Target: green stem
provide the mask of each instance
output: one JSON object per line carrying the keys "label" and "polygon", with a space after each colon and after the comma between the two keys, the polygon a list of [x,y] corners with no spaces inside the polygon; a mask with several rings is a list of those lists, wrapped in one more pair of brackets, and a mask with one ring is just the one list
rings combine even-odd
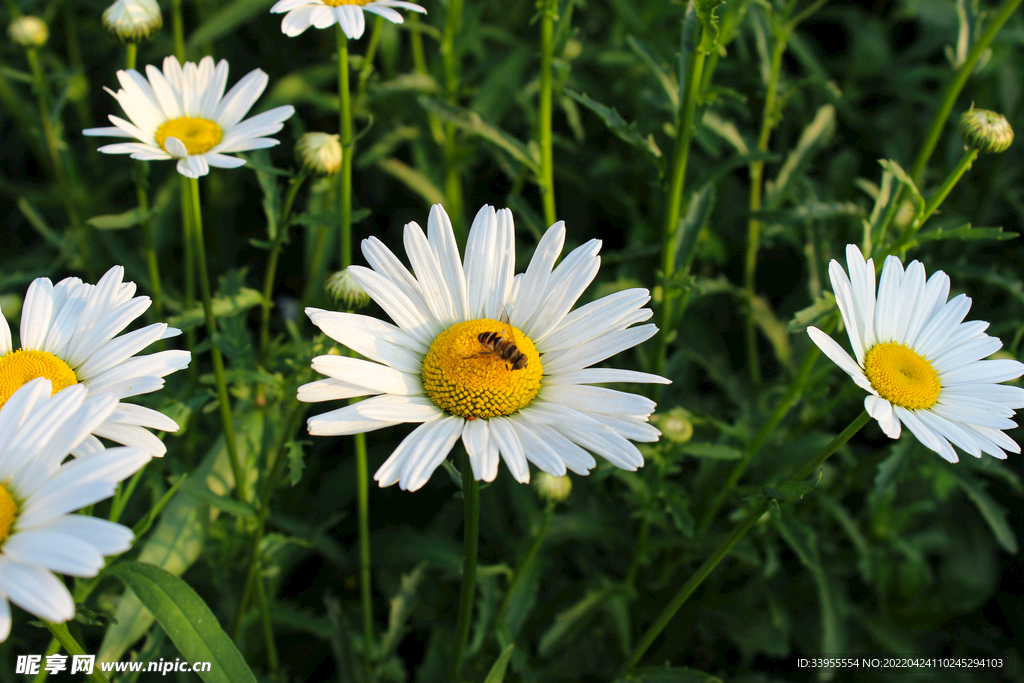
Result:
{"label": "green stem", "polygon": [[117,523],[133,492],[141,479],[146,467],[144,466],[129,479],[128,483],[119,488],[112,502],[109,517],[109,521]]}
{"label": "green stem", "polygon": [[[86,653],[83,648],[70,632],[64,624],[60,624],[41,619],[46,626],[68,654],[72,656],[77,655],[85,655]],[[86,675],[86,679],[94,683],[108,683],[108,679],[100,672],[98,667],[94,667],[94,673]]]}
{"label": "green stem", "polygon": [[977,149],[968,149],[962,156],[957,165],[947,177],[939,188],[928,200],[921,216],[911,224],[888,250],[890,254],[895,253],[905,248],[910,242],[920,228],[938,208],[965,172],[969,169],[979,153]]}
{"label": "green stem", "polygon": [[279,666],[279,660],[271,614],[270,604],[265,587],[263,577],[257,574],[255,582],[258,600],[259,600],[264,638],[267,648],[267,654],[268,664],[271,671],[276,671]]}
{"label": "green stem", "polygon": [[172,8],[172,21],[174,49],[175,55],[179,62],[185,62],[185,50],[183,20],[182,7],[182,0],[171,0]]}
{"label": "green stem", "polygon": [[286,238],[292,208],[298,192],[307,177],[307,172],[303,170],[291,180],[289,190],[287,195],[278,220],[277,229],[269,256],[265,278],[261,308],[260,339],[259,356],[261,365],[265,360],[269,345],[269,327],[271,303],[279,258]]}
{"label": "green stem", "polygon": [[556,12],[555,0],[544,0],[541,12],[541,64],[538,118],[538,135],[540,150],[540,176],[539,180],[542,196],[546,225],[551,226],[556,220],[555,190],[553,176],[552,111],[552,71],[553,49],[553,29]]}
{"label": "green stem", "polygon": [[[58,653],[61,647],[60,642],[55,638],[51,638],[51,640],[44,655],[44,659]],[[44,683],[48,678],[49,674],[49,670],[43,669],[36,674],[31,683]]]}
{"label": "green stem", "polygon": [[534,538],[527,555],[513,577],[494,619],[495,628],[500,628],[501,623],[520,584],[524,577],[528,575],[542,546],[556,507],[556,503],[548,501],[540,527]]}
{"label": "green stem", "polygon": [[665,283],[663,287],[663,300],[660,313],[660,330],[655,373],[661,373],[665,368],[669,339],[674,330],[672,307],[675,293],[669,281],[675,273],[677,236],[682,210],[686,170],[693,133],[696,106],[699,98],[705,54],[700,48],[702,27],[698,22],[694,37],[694,50],[687,61],[683,90],[676,122],[676,144],[674,154],[674,163],[666,196],[667,202],[662,239],[662,273]]}
{"label": "green stem", "polygon": [[[742,520],[729,536],[724,540],[681,588],[659,615],[634,648],[619,673],[620,676],[631,672],[644,654],[686,601],[715,568],[729,553],[733,547],[762,516],[768,508],[767,498]],[[795,473],[787,479],[786,483],[801,481],[823,464],[827,458],[859,431],[871,419],[867,412],[863,412],[825,447],[823,451],[810,460]]]}
{"label": "green stem", "polygon": [[[447,209],[457,241],[464,245],[466,236],[463,203],[463,194],[459,168],[459,150],[456,141],[457,130],[454,124],[446,124],[444,134],[444,151],[446,171],[445,180],[445,194]],[[451,104],[457,104],[459,89],[459,58],[454,41],[461,28],[463,8],[463,0],[449,0],[446,23],[440,46],[444,65],[448,98]]]}
{"label": "green stem", "polygon": [[[698,527],[702,532],[711,524],[728,495],[734,488],[754,458],[785,416],[796,404],[815,362],[821,353],[817,346],[812,346],[806,354],[797,373],[782,399],[778,402],[769,418],[744,450],[742,457],[731,470],[725,483],[716,493],[700,522]],[[831,319],[822,328],[828,334],[836,324],[835,319]]]}
{"label": "green stem", "polygon": [[[760,382],[760,371],[757,333],[753,302],[756,295],[756,271],[760,237],[761,223],[757,218],[751,218],[748,223],[748,235],[744,274],[744,286],[748,302],[745,329],[745,342],[748,368],[751,382],[755,384]],[[762,117],[762,123],[757,146],[758,152],[766,152],[772,129],[774,126],[776,101],[783,56],[788,38],[788,31],[780,30],[776,32]],[[749,167],[750,186],[749,211],[753,214],[761,209],[764,161],[753,161]]]}
{"label": "green stem", "polygon": [[479,485],[475,478],[467,456],[463,455],[461,459],[462,478],[463,482],[462,491],[464,499],[464,533],[462,579],[456,636],[456,652],[451,679],[451,683],[458,683],[463,663],[464,652],[468,639],[475,596],[475,588],[478,553],[479,521]]}
{"label": "green stem", "polygon": [[340,176],[340,250],[341,269],[347,268],[351,264],[352,242],[351,236],[352,184],[352,159],[354,152],[353,129],[350,96],[347,38],[339,23],[337,27],[338,67],[338,76],[340,101],[339,120],[343,153],[342,166]]}
{"label": "green stem", "polygon": [[374,26],[367,48],[367,50],[359,75],[357,92],[361,94],[364,90],[370,76],[373,70],[373,63],[377,49],[379,45],[384,20],[382,16],[377,16]]}
{"label": "green stem", "polygon": [[248,502],[247,483],[238,451],[223,359],[219,348],[216,343],[217,327],[212,305],[212,299],[207,268],[201,210],[199,184],[197,178],[190,178],[188,185],[190,190],[192,211],[192,223],[195,239],[195,250],[198,257],[198,272],[206,325],[210,336],[210,347],[214,365],[225,440],[236,485],[235,489],[238,499],[243,502]]}
{"label": "green stem", "polygon": [[[195,306],[195,264],[194,245],[195,241],[192,215],[189,197],[190,191],[188,178],[179,175],[183,237],[182,241],[184,265],[183,304],[184,310],[189,311]],[[196,347],[196,332],[193,326],[185,331],[187,348],[192,349]],[[188,370],[189,378],[195,383],[198,372],[198,367],[196,363],[190,363]],[[191,439],[196,430],[189,430],[186,438]]]}
{"label": "green stem", "polygon": [[[418,74],[425,75],[429,74],[423,45],[422,32],[419,28],[420,24],[419,13],[411,12],[408,17],[407,22],[410,32],[411,49],[415,70]],[[432,136],[438,145],[443,145],[445,138],[444,129],[439,119],[435,114],[428,112],[427,117]]]}
{"label": "green stem", "polygon": [[373,608],[372,597],[371,554],[369,522],[369,479],[365,433],[357,433],[354,438],[357,461],[358,517],[359,533],[360,565],[360,584],[362,615],[362,625],[364,644],[364,652],[367,669],[368,681],[374,680],[371,663],[374,656]]}
{"label": "green stem", "polygon": [[1022,2],[1022,0],[1007,0],[989,24],[979,39],[972,47],[954,78],[947,86],[939,109],[934,118],[925,142],[911,170],[911,177],[920,188],[925,169],[955,104],[956,100],[976,66],[983,53],[987,50],[997,33]]}
{"label": "green stem", "polygon": [[131,70],[136,68],[137,54],[137,43],[131,42],[126,44],[126,69]]}
{"label": "green stem", "polygon": [[51,119],[49,97],[37,48],[27,48],[26,54],[32,74],[42,128],[49,153],[54,177],[64,204],[72,232],[77,239],[85,270],[91,280],[95,280],[95,265],[91,257],[89,239],[84,225],[80,219],[59,150],[61,145]]}

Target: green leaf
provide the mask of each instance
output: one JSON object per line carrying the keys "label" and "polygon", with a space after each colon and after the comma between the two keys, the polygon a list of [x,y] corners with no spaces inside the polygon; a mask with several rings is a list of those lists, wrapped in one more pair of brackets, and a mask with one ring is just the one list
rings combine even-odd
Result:
{"label": "green leaf", "polygon": [[195,30],[189,36],[187,42],[187,51],[194,52],[207,43],[213,43],[219,38],[234,32],[241,26],[249,22],[269,9],[274,0],[236,0],[208,18]]}
{"label": "green leaf", "polygon": [[682,273],[688,273],[691,264],[700,233],[710,218],[715,199],[715,186],[711,184],[705,184],[698,191],[694,192],[688,205],[686,214],[679,222],[674,239],[676,250],[676,271]]}
{"label": "green leaf", "polygon": [[978,510],[992,531],[999,545],[1010,554],[1017,554],[1019,547],[1015,532],[1007,521],[1008,511],[988,494],[984,485],[973,477],[964,473],[958,468],[946,468]]}
{"label": "green leaf", "polygon": [[507,666],[514,649],[514,644],[510,643],[502,652],[497,659],[484,680],[484,683],[503,683]]}
{"label": "green leaf", "polygon": [[452,124],[469,134],[476,136],[488,141],[502,149],[509,154],[516,160],[528,168],[535,174],[539,174],[539,162],[523,143],[484,119],[478,113],[451,105],[429,97],[421,96],[417,100],[423,108],[441,118],[444,122]]}
{"label": "green leaf", "polygon": [[740,449],[727,445],[702,442],[689,442],[679,447],[680,451],[693,457],[721,460],[737,460],[743,457]]}
{"label": "green leaf", "polygon": [[[220,319],[235,316],[261,304],[263,300],[262,294],[254,289],[242,287],[236,296],[217,296],[213,298],[212,303],[213,314],[216,319]],[[168,319],[167,325],[185,330],[204,324],[205,318],[203,307],[201,305],[192,308]]]}
{"label": "green leaf", "polygon": [[813,120],[803,131],[796,145],[789,153],[774,182],[767,185],[765,206],[769,210],[776,210],[781,206],[802,170],[812,157],[824,148],[829,142],[836,129],[836,121],[835,108],[828,104],[819,108]]}
{"label": "green leaf", "polygon": [[[173,574],[180,575],[194,563],[202,551],[207,525],[211,517],[209,506],[196,498],[186,489],[178,492],[164,510],[155,528],[142,546],[137,561],[160,567]],[[153,622],[153,616],[129,590],[119,600],[114,616],[117,622],[106,631],[96,658],[105,661],[121,660],[126,651],[148,631]],[[190,477],[194,481],[205,481],[212,491],[219,495],[229,494],[235,485],[225,439],[221,435]],[[237,427],[239,456],[244,460],[262,442],[264,412],[250,412]]]}
{"label": "green leaf", "polygon": [[188,473],[182,473],[174,484],[146,514],[143,518],[133,526],[132,531],[135,537],[139,538],[143,536],[173,497],[180,487],[184,484],[188,477]]}
{"label": "green leaf", "polygon": [[310,444],[310,441],[297,441],[293,440],[287,442],[286,445],[289,470],[289,484],[293,486],[297,485],[301,480],[305,465],[304,454],[304,445]]}
{"label": "green leaf", "polygon": [[219,495],[213,492],[204,484],[196,482],[186,487],[189,493],[197,499],[210,505],[215,508],[238,517],[253,519],[257,518],[256,510],[249,504],[228,496]]}
{"label": "green leaf", "polygon": [[832,315],[837,309],[835,297],[832,292],[826,291],[812,305],[797,312],[787,326],[787,330],[790,334],[804,332],[810,325],[820,327],[825,318]]}
{"label": "green leaf", "polygon": [[779,362],[786,366],[791,366],[792,352],[787,325],[780,320],[772,309],[769,301],[764,295],[756,295],[747,299],[755,321],[772,346],[775,355]]}
{"label": "green leaf", "polygon": [[974,241],[987,240],[1004,241],[1018,238],[1020,233],[1004,232],[1002,227],[984,227],[972,228],[970,222],[952,229],[937,228],[918,233],[914,239],[916,243],[941,240],[956,240],[961,241],[970,240]]}
{"label": "green leaf", "polygon": [[273,168],[267,150],[259,150],[246,156],[256,175],[262,192],[262,205],[267,222],[267,238],[273,241],[276,237],[279,229],[278,220],[280,209],[280,193],[277,182],[276,174],[270,172]]}
{"label": "green leaf", "polygon": [[925,207],[925,202],[921,194],[916,185],[909,175],[898,163],[890,159],[880,159],[879,163],[884,169],[892,174],[901,184],[909,189],[917,205],[917,216],[921,215]]}
{"label": "green leaf", "polygon": [[181,579],[158,567],[140,562],[126,562],[113,565],[106,571],[119,579],[134,592],[151,612],[180,653],[188,660],[212,663],[211,671],[197,673],[207,683],[256,683],[256,679],[236,647],[220,626],[214,614],[190,586]]}
{"label": "green leaf", "polygon": [[404,184],[411,190],[423,198],[428,205],[443,204],[446,200],[444,193],[422,172],[395,158],[385,158],[377,161],[377,167]]}
{"label": "green leaf", "polygon": [[804,481],[796,482],[787,482],[782,484],[776,488],[768,487],[764,487],[763,494],[771,498],[788,501],[801,499],[808,493],[816,487],[821,477],[822,470],[819,468],[810,478]]}
{"label": "green leaf", "polygon": [[561,646],[565,643],[571,633],[583,627],[604,604],[610,597],[615,588],[610,585],[601,589],[589,589],[585,596],[569,608],[558,613],[551,625],[541,637],[538,646],[538,652],[541,657],[548,657]]}
{"label": "green leaf", "polygon": [[671,489],[662,490],[661,496],[665,509],[677,529],[685,538],[693,538],[695,522],[689,511],[689,500],[680,488]]}
{"label": "green leaf", "polygon": [[629,34],[626,38],[626,44],[641,60],[648,68],[662,87],[669,99],[673,110],[679,109],[679,94],[678,83],[668,72],[668,67],[652,48],[639,38]]}
{"label": "green leaf", "polygon": [[86,223],[99,230],[119,230],[132,227],[140,223],[147,216],[137,207],[126,212],[118,214],[102,215],[92,217],[86,220]]}
{"label": "green leaf", "polygon": [[566,90],[566,94],[580,104],[597,114],[614,134],[622,140],[645,154],[655,165],[659,171],[660,175],[663,171],[663,163],[662,152],[658,147],[652,135],[642,136],[634,123],[627,123],[615,109],[606,106],[594,100],[584,93],[579,93],[572,90]]}
{"label": "green leaf", "polygon": [[390,601],[390,610],[387,631],[382,635],[380,643],[380,659],[386,659],[394,654],[405,632],[405,625],[416,603],[416,593],[423,578],[427,564],[423,562],[416,566],[411,573],[401,575],[400,590]]}

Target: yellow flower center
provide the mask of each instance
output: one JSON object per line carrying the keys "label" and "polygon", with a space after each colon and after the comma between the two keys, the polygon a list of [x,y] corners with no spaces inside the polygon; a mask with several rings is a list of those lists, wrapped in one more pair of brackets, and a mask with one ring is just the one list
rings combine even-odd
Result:
{"label": "yellow flower center", "polygon": [[219,125],[206,119],[186,117],[183,117],[167,121],[159,127],[156,133],[156,142],[166,152],[165,141],[168,137],[175,137],[184,144],[189,155],[198,155],[206,153],[221,141],[223,132]]}
{"label": "yellow flower center", "polygon": [[437,336],[424,359],[421,373],[425,394],[447,413],[469,419],[498,417],[511,414],[530,404],[539,391],[543,369],[536,347],[530,339],[509,324],[491,319],[481,319],[455,324]]}
{"label": "yellow flower center", "polygon": [[368,4],[375,0],[323,0],[324,3],[329,6],[335,7],[343,5],[358,5],[360,6]]}
{"label": "yellow flower center", "polygon": [[865,355],[865,374],[879,395],[894,404],[912,410],[929,408],[936,402],[941,388],[939,376],[928,361],[905,345],[893,342],[886,342],[875,345]]}
{"label": "yellow flower center", "polygon": [[7,539],[18,513],[18,505],[5,485],[0,484],[0,545]]}
{"label": "yellow flower center", "polygon": [[0,357],[0,408],[24,384],[34,379],[42,377],[50,380],[53,394],[67,387],[78,383],[75,373],[64,361],[46,351],[20,349]]}

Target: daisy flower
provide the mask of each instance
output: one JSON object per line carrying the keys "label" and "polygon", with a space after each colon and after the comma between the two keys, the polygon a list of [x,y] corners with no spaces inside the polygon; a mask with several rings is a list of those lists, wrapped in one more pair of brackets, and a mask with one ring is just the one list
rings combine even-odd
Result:
{"label": "daisy flower", "polygon": [[322,30],[338,23],[349,39],[358,39],[363,35],[365,28],[364,11],[373,13],[397,24],[403,23],[403,16],[393,8],[399,8],[426,14],[426,9],[419,5],[401,0],[280,0],[270,9],[272,13],[287,13],[282,21],[282,32],[290,38],[299,35],[312,26]]}
{"label": "daisy flower", "polygon": [[904,269],[900,259],[889,255],[884,262],[876,300],[874,260],[866,261],[858,247],[849,244],[846,250],[849,278],[837,261],[830,262],[829,275],[855,357],[851,358],[833,339],[815,327],[808,327],[808,334],[817,346],[867,392],[864,407],[891,439],[898,439],[904,424],[921,443],[953,464],[959,460],[952,444],[978,458],[984,452],[1002,460],[1007,457],[1005,450],[1020,454],[1021,448],[1002,431],[1016,427],[1014,408],[1024,407],[1024,389],[998,384],[1024,375],[1024,364],[1011,359],[983,360],[1001,348],[1001,341],[984,333],[989,324],[983,321],[964,322],[972,300],[962,294],[947,302],[951,281],[941,270],[926,280],[924,265],[915,260]]}
{"label": "daisy flower", "polygon": [[150,297],[135,297],[135,283],[123,282],[124,267],[114,266],[94,285],[84,284],[77,278],[66,278],[54,286],[48,278],[38,278],[31,283],[25,296],[20,325],[20,348],[14,349],[8,323],[0,310],[0,407],[12,399],[19,388],[31,380],[42,377],[50,381],[54,393],[73,385],[81,385],[91,397],[108,396],[120,402],[114,411],[73,448],[72,454],[83,457],[104,449],[97,436],[123,445],[141,448],[151,456],[162,456],[167,448],[148,428],[174,432],[179,428],[175,421],[155,410],[123,401],[128,398],[162,389],[166,375],[188,366],[192,354],[182,350],[169,350],[138,357],[137,353],[154,342],[179,335],[181,331],[161,323],[155,323],[124,335],[116,336],[150,307]]}
{"label": "daisy flower", "polygon": [[477,480],[493,481],[501,457],[517,482],[530,481],[528,461],[553,477],[571,471],[585,476],[596,464],[591,451],[623,469],[637,470],[645,461],[632,441],[654,442],[661,433],[647,422],[656,404],[646,397],[591,385],[612,382],[669,383],[663,377],[629,370],[589,367],[652,337],[658,329],[652,324],[630,327],[651,317],[646,289],[623,290],[569,312],[599,271],[601,240],[592,240],[570,253],[554,268],[565,241],[564,222],[555,223],[543,236],[525,273],[514,275],[514,235],[511,211],[482,207],[472,224],[464,261],[460,257],[449,218],[439,204],[431,208],[426,236],[416,222],[405,225],[404,242],[413,273],[376,237],[362,241],[362,252],[373,269],[352,265],[347,271],[397,325],[362,315],[308,308],[307,315],[325,334],[369,360],[331,354],[313,359],[313,368],[329,377],[300,387],[299,400],[310,402],[365,396],[373,397],[308,419],[310,435],[348,435],[404,423],[421,423],[396,449],[374,476],[382,487],[397,483],[405,491],[422,487],[461,437]]}
{"label": "daisy flower", "polygon": [[104,566],[104,557],[126,552],[135,536],[125,526],[72,512],[112,496],[119,482],[138,471],[150,458],[143,449],[120,447],[102,450],[91,457],[61,464],[69,452],[117,409],[117,400],[110,396],[94,396],[82,385],[72,386],[52,396],[49,380],[37,377],[14,392],[0,410],[0,612],[0,641],[6,640],[11,631],[10,601],[34,615],[53,622],[65,622],[74,617],[76,610],[71,594],[54,572],[77,577],[94,577]]}
{"label": "daisy flower", "polygon": [[130,121],[110,115],[114,127],[85,129],[84,135],[135,138],[138,142],[119,143],[102,146],[98,151],[111,154],[130,154],[134,159],[151,160],[178,159],[177,171],[186,177],[197,178],[207,174],[210,167],[235,168],[245,165],[245,160],[226,154],[276,146],[280,141],[265,136],[278,132],[295,110],[290,104],[242,120],[266,87],[269,78],[260,68],[250,72],[225,95],[229,64],[223,59],[215,67],[212,57],[205,57],[198,63],[186,62],[183,69],[174,56],[164,58],[162,71],[151,65],[145,67],[148,80],[135,70],[119,70],[117,76],[122,88],[115,93],[108,88],[108,92],[116,98]]}

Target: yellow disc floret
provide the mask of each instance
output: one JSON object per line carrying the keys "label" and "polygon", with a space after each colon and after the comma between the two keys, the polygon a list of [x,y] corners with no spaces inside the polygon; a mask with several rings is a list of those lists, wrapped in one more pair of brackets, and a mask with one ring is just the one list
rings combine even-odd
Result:
{"label": "yellow disc floret", "polygon": [[182,117],[167,121],[157,129],[155,137],[157,145],[166,151],[165,142],[168,137],[174,137],[183,143],[189,155],[198,155],[206,153],[214,147],[221,141],[223,134],[221,127],[213,121],[200,118]]}
{"label": "yellow disc floret", "polygon": [[53,394],[67,387],[78,383],[75,373],[67,363],[50,353],[38,350],[28,350],[22,349],[0,356],[0,408],[24,384],[34,379],[42,377],[51,381]]}
{"label": "yellow disc floret", "polygon": [[[422,381],[426,395],[445,412],[470,419],[499,417],[511,414],[530,404],[539,391],[543,370],[539,355],[533,342],[521,332],[507,323],[491,319],[480,319],[455,324],[437,336],[424,359],[422,367]],[[487,336],[489,343],[482,342],[480,336],[496,332],[501,337]],[[525,358],[525,363],[517,362],[516,351]]]}
{"label": "yellow disc floret", "polygon": [[0,484],[0,545],[7,539],[18,513],[18,505],[5,485]]}
{"label": "yellow disc floret", "polygon": [[937,401],[941,386],[939,377],[929,361],[905,345],[894,342],[884,342],[876,345],[869,350],[865,357],[865,373],[871,384],[881,397],[896,405],[912,410],[929,408]]}

